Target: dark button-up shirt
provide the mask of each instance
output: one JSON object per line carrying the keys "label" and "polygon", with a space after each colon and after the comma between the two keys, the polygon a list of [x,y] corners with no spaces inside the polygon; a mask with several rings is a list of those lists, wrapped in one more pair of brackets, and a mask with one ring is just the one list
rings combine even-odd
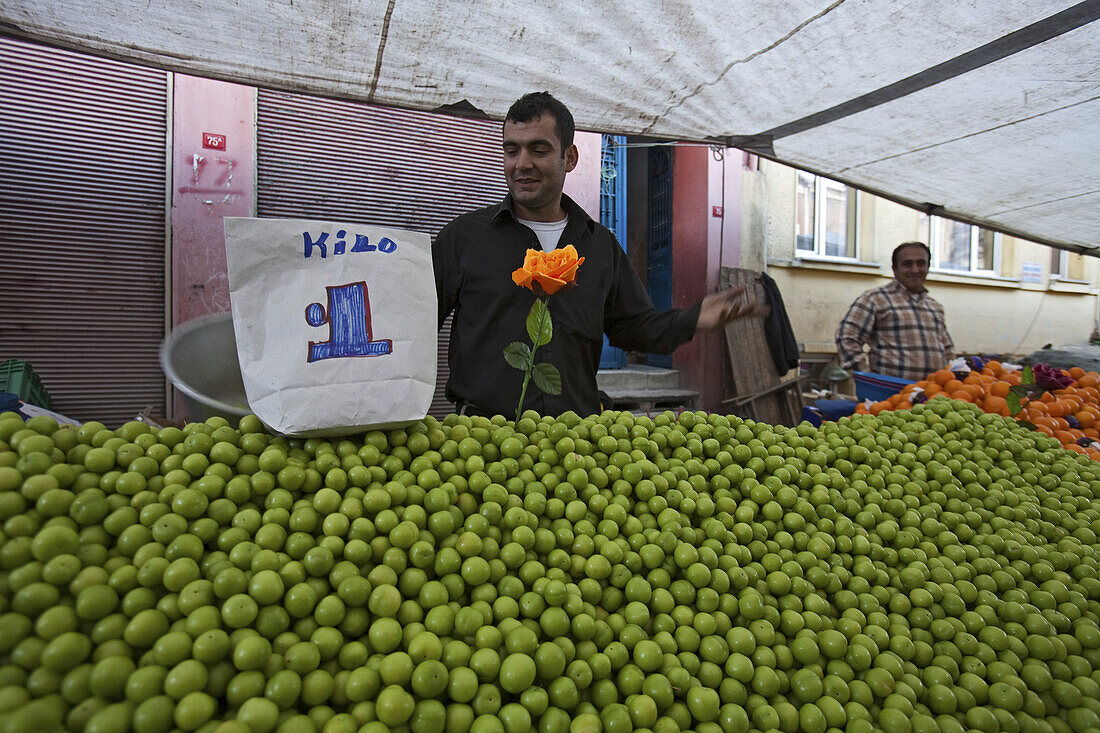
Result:
{"label": "dark button-up shirt", "polygon": [[[525,323],[536,294],[513,283],[511,273],[522,265],[527,249],[541,249],[534,231],[516,221],[509,196],[502,203],[464,214],[442,228],[433,247],[440,325],[453,310],[448,358],[451,371],[445,393],[452,402],[464,402],[481,411],[494,414],[514,415],[524,377],[521,371],[507,364],[502,351],[513,341],[529,342]],[[614,236],[567,197],[562,198],[569,219],[558,246],[572,244],[585,260],[578,270],[575,288],[547,298],[553,322],[553,340],[536,351],[536,362],[556,365],[562,376],[562,393],[556,396],[543,393],[531,383],[528,387],[523,408],[554,416],[571,409],[582,415],[600,411],[596,379],[604,332],[612,345],[628,350],[667,354],[693,337],[700,307],[658,313]]]}

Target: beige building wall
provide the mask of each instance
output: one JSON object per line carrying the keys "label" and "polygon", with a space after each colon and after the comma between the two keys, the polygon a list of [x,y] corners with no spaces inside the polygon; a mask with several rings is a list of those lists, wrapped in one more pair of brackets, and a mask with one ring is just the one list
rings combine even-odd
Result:
{"label": "beige building wall", "polygon": [[[835,353],[834,331],[853,300],[863,291],[886,284],[892,277],[890,259],[893,248],[901,242],[922,239],[920,212],[869,194],[858,192],[857,255],[854,259],[823,259],[795,251],[795,216],[796,170],[763,160],[759,171],[745,171],[743,187],[742,266],[765,269],[779,286],[798,341],[806,353]],[[1000,269],[994,276],[931,272],[926,284],[931,294],[944,305],[948,327],[959,353],[1025,354],[1047,344],[1060,345],[1086,343],[1097,325],[1100,259],[1071,254],[1064,256],[1062,276],[1051,276],[1052,259],[1059,254],[1049,247],[1006,236],[1001,237]],[[1025,282],[1023,275],[1026,262],[1030,273],[1039,267],[1038,282]]]}

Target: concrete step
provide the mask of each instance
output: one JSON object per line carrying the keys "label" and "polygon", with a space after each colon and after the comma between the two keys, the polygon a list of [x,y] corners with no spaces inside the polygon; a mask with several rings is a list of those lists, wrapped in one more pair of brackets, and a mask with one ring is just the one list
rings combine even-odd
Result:
{"label": "concrete step", "polygon": [[612,392],[656,390],[675,390],[681,388],[681,375],[678,370],[655,367],[644,365],[628,365],[618,369],[611,369],[599,370],[597,374],[597,383],[600,389],[610,394]]}
{"label": "concrete step", "polygon": [[682,409],[693,410],[698,409],[699,399],[699,393],[695,391],[682,389],[655,389],[653,390],[604,390],[611,400],[611,404],[604,406],[609,409],[624,410],[644,414],[653,414],[668,409]]}

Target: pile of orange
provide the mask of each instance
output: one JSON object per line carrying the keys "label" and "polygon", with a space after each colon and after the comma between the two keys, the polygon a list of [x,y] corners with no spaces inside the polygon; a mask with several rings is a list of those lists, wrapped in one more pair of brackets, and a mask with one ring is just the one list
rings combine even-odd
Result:
{"label": "pile of orange", "polygon": [[[1069,386],[1044,393],[1036,399],[1021,398],[1022,410],[1015,415],[1015,419],[1029,422],[1038,430],[1056,439],[1066,448],[1100,461],[1100,449],[1081,444],[1083,437],[1100,443],[1100,374],[1075,367],[1062,371],[1074,380]],[[1021,371],[1007,369],[996,360],[987,362],[981,371],[973,371],[962,379],[948,369],[937,370],[925,379],[906,386],[897,394],[868,406],[862,402],[857,408],[856,414],[878,414],[884,410],[910,409],[917,388],[922,389],[926,399],[947,398],[965,401],[978,405],[983,411],[1009,417],[1011,413],[1007,399],[1012,386],[1021,384]]]}

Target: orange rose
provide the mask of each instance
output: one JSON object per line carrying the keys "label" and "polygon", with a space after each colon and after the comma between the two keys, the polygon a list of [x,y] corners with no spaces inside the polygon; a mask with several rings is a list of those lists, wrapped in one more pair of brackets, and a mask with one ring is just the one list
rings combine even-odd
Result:
{"label": "orange rose", "polygon": [[574,283],[579,266],[584,262],[585,257],[580,257],[572,244],[550,252],[528,249],[522,267],[512,272],[512,279],[519,287],[526,287],[540,294],[552,295],[565,287]]}

